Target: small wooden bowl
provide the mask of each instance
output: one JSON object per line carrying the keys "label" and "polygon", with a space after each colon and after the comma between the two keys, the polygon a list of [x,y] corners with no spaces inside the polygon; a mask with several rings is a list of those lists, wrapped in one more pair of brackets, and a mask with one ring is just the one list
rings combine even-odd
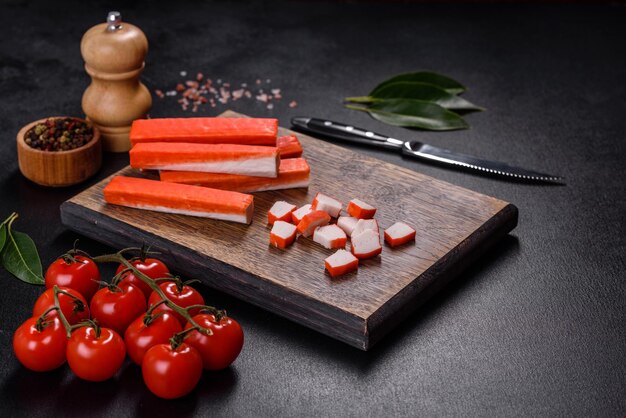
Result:
{"label": "small wooden bowl", "polygon": [[[65,151],[43,151],[29,146],[25,141],[25,135],[33,127],[50,119],[66,118],[61,116],[56,116],[35,121],[24,126],[17,135],[17,145],[19,168],[23,175],[30,180],[40,185],[54,187],[68,186],[80,183],[95,174],[102,165],[102,155],[101,136],[99,131],[92,123],[94,136],[90,142],[76,149]],[[86,123],[84,119],[77,118],[71,118]]]}

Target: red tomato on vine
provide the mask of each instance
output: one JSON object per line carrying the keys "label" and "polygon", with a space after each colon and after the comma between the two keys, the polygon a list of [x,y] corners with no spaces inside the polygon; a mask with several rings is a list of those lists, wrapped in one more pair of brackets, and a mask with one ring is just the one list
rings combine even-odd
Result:
{"label": "red tomato on vine", "polygon": [[102,288],[95,294],[91,302],[90,306],[92,318],[97,320],[100,325],[115,330],[118,334],[123,335],[130,323],[146,311],[146,302],[143,293],[135,286],[127,282],[122,281],[117,286],[113,285]]}
{"label": "red tomato on vine", "polygon": [[114,376],[121,367],[125,358],[126,351],[124,343],[121,337],[114,331],[108,328],[101,328],[98,326],[87,326],[75,330],[67,343],[67,347],[66,352],[68,364],[73,372],[79,377],[85,380],[97,382],[106,380]]}
{"label": "red tomato on vine", "polygon": [[100,273],[96,263],[88,257],[80,255],[74,255],[72,256],[64,256],[54,261],[48,268],[45,274],[45,286],[49,289],[56,285],[62,287],[67,287],[77,291],[89,302],[100,286]]}
{"label": "red tomato on vine", "polygon": [[141,365],[146,352],[155,345],[167,343],[171,337],[182,331],[182,327],[177,318],[168,312],[166,312],[149,317],[147,325],[144,314],[135,319],[127,328],[124,336],[124,340],[129,357],[137,364]]}
{"label": "red tomato on vine", "polygon": [[[193,320],[199,325],[212,331],[212,335],[205,335],[198,331],[191,331],[185,340],[187,344],[197,349],[202,357],[203,361],[203,365],[206,370],[220,370],[229,366],[238,356],[242,349],[244,341],[244,335],[241,327],[238,322],[229,317],[225,316],[218,321],[214,314],[200,314],[193,317]],[[191,324],[187,323],[185,329],[192,328]]]}
{"label": "red tomato on vine", "polygon": [[[58,287],[58,289],[71,295],[72,296],[62,293],[58,293],[59,306],[63,314],[71,326],[82,321],[90,318],[89,305],[83,296],[77,291],[73,289],[65,287]],[[55,305],[54,296],[54,288],[50,288],[45,291],[39,297],[35,303],[33,310],[33,317],[38,317]],[[58,315],[57,310],[52,310],[48,315],[50,318]]]}
{"label": "red tomato on vine", "polygon": [[13,346],[14,352],[17,358],[24,367],[34,371],[49,371],[60,367],[66,360],[66,348],[68,341],[66,331],[60,319],[56,317],[41,319],[37,317],[31,317],[24,322],[16,331],[13,337]]}
{"label": "red tomato on vine", "polygon": [[144,357],[142,364],[142,373],[144,381],[149,390],[157,396],[167,399],[173,399],[181,397],[192,391],[198,383],[202,374],[202,358],[196,349],[183,343],[174,349],[170,344],[158,344],[148,350]]}
{"label": "red tomato on vine", "polygon": [[[139,258],[129,261],[139,271],[152,279],[164,278],[169,277],[170,272],[167,266],[160,260],[153,258],[146,258],[144,259]],[[144,294],[147,301],[153,291],[150,286],[132,272],[128,272],[124,274],[124,280],[136,285]],[[119,274],[127,268],[124,264],[120,264],[115,274]]]}
{"label": "red tomato on vine", "polygon": [[[178,281],[172,281],[159,284],[159,287],[164,293],[167,298],[177,305],[184,308],[194,305],[204,305],[204,300],[202,296],[199,292],[188,285],[185,285]],[[154,309],[154,313],[164,311],[172,313],[180,322],[183,326],[187,321],[183,316],[175,312],[170,308],[163,304]],[[149,299],[149,306],[159,302],[161,298],[157,292],[153,291]],[[192,316],[196,314],[201,310],[197,309],[191,309],[189,313]]]}

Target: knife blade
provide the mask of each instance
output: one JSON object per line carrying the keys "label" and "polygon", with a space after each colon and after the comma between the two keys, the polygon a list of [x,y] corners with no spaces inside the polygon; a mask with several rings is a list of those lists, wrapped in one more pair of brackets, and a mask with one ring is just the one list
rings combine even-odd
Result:
{"label": "knife blade", "polygon": [[552,175],[509,165],[502,162],[488,160],[415,141],[405,141],[387,136],[364,129],[324,119],[301,117],[295,117],[290,120],[294,129],[306,133],[316,134],[326,138],[394,150],[400,150],[403,155],[425,161],[437,163],[454,167],[468,169],[482,174],[502,176],[517,180],[564,184],[564,177]]}

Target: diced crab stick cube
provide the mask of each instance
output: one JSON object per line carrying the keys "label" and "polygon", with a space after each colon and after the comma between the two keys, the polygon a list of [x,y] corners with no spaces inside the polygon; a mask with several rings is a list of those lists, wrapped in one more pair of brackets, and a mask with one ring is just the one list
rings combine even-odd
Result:
{"label": "diced crab stick cube", "polygon": [[315,210],[303,216],[301,221],[298,223],[297,228],[298,232],[304,236],[307,237],[311,236],[316,227],[326,225],[330,222],[331,218],[329,214],[323,211],[319,210]]}
{"label": "diced crab stick cube", "polygon": [[279,169],[277,178],[249,176],[243,175],[219,173],[212,173],[185,171],[160,171],[160,179],[163,181],[197,185],[215,188],[225,190],[229,190],[247,193],[252,192],[293,188],[308,187],[310,179],[310,167],[304,158],[291,158],[280,161]]}
{"label": "diced crab stick cube", "polygon": [[412,227],[403,222],[397,222],[391,226],[384,231],[384,236],[385,242],[392,247],[395,247],[401,245],[410,241],[415,240],[416,232]]}
{"label": "diced crab stick cube", "polygon": [[353,199],[348,203],[347,210],[348,214],[353,217],[360,219],[369,219],[373,218],[376,212],[376,208],[358,199]]}
{"label": "diced crab stick cube", "polygon": [[351,242],[351,251],[358,259],[365,259],[374,257],[382,252],[382,247],[380,243],[380,236],[372,230],[368,229],[357,236],[353,236]]}
{"label": "diced crab stick cube", "polygon": [[129,151],[131,167],[141,169],[192,171],[220,173],[225,173],[274,178],[278,177],[278,168],[280,164],[278,149],[274,147],[228,144],[210,144],[154,142],[137,144]]}
{"label": "diced crab stick cube", "polygon": [[312,211],[311,206],[311,204],[307,204],[303,206],[292,212],[292,221],[295,225],[299,224],[303,217],[308,214]]}
{"label": "diced crab stick cube", "polygon": [[276,141],[278,129],[278,120],[269,118],[226,118],[220,117],[206,118],[163,118],[141,119],[135,120],[132,124],[130,134],[130,141],[133,146],[139,143],[150,142],[176,142],[218,144],[232,144],[265,145],[276,146]]}
{"label": "diced crab stick cube", "polygon": [[296,208],[296,206],[287,202],[283,201],[277,201],[268,212],[268,224],[273,225],[277,221],[281,221],[290,222],[292,218],[292,213]]}
{"label": "diced crab stick cube", "polygon": [[283,136],[277,138],[276,145],[279,150],[280,156],[281,159],[285,159],[296,158],[301,157],[303,150],[301,145],[299,141],[295,135],[289,135]]}
{"label": "diced crab stick cube", "polygon": [[333,278],[340,276],[355,270],[358,268],[358,259],[352,254],[346,250],[340,249],[332,255],[328,257],[324,260],[326,269]]}
{"label": "diced crab stick cube", "polygon": [[282,221],[276,221],[273,226],[270,232],[270,244],[278,248],[284,249],[290,245],[295,241],[297,231],[296,230],[296,226],[290,223]]}
{"label": "diced crab stick cube", "polygon": [[120,176],[116,176],[105,187],[103,191],[105,201],[110,204],[120,205],[140,209],[210,218],[249,224],[252,220],[254,207],[253,202],[253,196],[236,192],[220,190],[197,186],[163,182],[156,180]]}
{"label": "diced crab stick cube", "polygon": [[328,225],[316,228],[313,233],[313,241],[317,242],[326,248],[331,249],[344,248],[347,241],[347,237],[344,231],[336,225]]}
{"label": "diced crab stick cube", "polygon": [[318,192],[313,201],[311,205],[313,210],[321,210],[327,212],[330,216],[335,218],[339,216],[342,208],[342,203],[339,201],[333,198]]}
{"label": "diced crab stick cube", "polygon": [[349,236],[351,236],[354,229],[359,220],[359,219],[349,216],[340,216],[337,221],[337,226],[338,226]]}
{"label": "diced crab stick cube", "polygon": [[379,229],[377,221],[373,219],[360,219],[356,224],[352,232],[351,237],[352,238],[356,237],[362,233],[367,230],[372,230],[379,236]]}

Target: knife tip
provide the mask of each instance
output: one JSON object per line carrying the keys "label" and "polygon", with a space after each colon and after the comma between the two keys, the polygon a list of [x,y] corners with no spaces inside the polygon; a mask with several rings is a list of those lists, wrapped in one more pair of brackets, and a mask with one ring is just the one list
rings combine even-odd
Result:
{"label": "knife tip", "polygon": [[291,123],[294,127],[295,126],[306,128],[311,118],[301,117],[292,117],[291,119]]}

